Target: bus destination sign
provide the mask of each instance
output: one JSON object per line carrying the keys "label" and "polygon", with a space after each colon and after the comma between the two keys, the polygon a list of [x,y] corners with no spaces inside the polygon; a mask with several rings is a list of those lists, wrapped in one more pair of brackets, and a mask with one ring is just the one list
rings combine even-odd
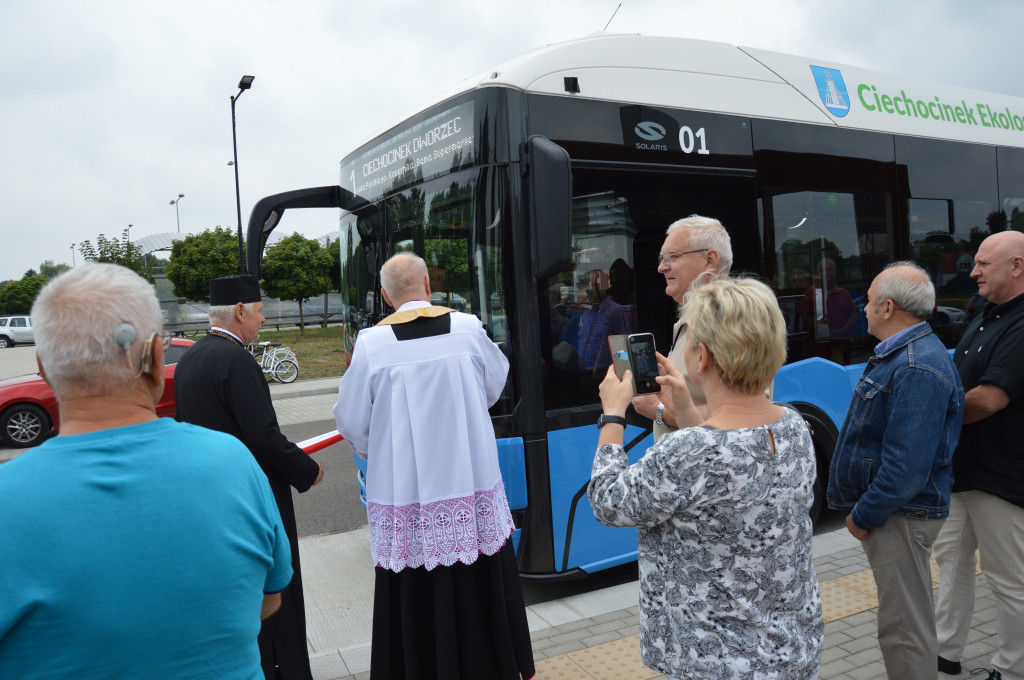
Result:
{"label": "bus destination sign", "polygon": [[420,122],[392,136],[365,152],[343,161],[341,168],[342,183],[356,194],[369,200],[412,183],[418,179],[461,166],[471,158],[474,143],[473,102],[467,102]]}

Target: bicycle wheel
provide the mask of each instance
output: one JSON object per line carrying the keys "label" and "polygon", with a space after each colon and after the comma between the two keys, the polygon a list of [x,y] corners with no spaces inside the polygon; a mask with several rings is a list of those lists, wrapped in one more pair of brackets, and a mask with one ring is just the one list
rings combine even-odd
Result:
{"label": "bicycle wheel", "polygon": [[291,383],[297,378],[298,372],[298,364],[290,360],[282,360],[275,366],[273,377],[281,383]]}

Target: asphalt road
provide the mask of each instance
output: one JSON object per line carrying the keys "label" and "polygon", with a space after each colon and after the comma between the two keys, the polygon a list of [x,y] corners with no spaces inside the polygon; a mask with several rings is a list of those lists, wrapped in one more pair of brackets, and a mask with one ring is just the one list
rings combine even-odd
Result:
{"label": "asphalt road", "polygon": [[[323,482],[300,494],[293,489],[297,528],[300,537],[349,531],[367,525],[366,510],[359,501],[356,477],[357,469],[352,459],[351,448],[343,441],[318,452],[313,456],[325,470]],[[282,426],[282,432],[291,441],[296,442],[336,429],[333,419],[314,422]]]}

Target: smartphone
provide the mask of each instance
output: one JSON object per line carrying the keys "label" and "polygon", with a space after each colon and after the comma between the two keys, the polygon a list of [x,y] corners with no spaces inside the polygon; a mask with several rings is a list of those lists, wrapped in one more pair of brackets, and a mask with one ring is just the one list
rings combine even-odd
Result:
{"label": "smartphone", "polygon": [[629,358],[628,345],[628,335],[609,335],[608,340],[610,352],[617,377],[621,380],[626,370],[632,370]]}
{"label": "smartphone", "polygon": [[661,388],[655,379],[659,374],[656,353],[654,336],[650,333],[630,334],[627,339],[630,366],[633,377],[634,389],[637,394],[647,394],[660,392]]}
{"label": "smartphone", "polygon": [[612,335],[608,337],[610,351],[617,376],[621,379],[627,369],[632,372],[633,379],[634,393],[639,394],[658,393],[662,387],[655,380],[659,373],[655,352],[654,336],[648,332],[628,335]]}

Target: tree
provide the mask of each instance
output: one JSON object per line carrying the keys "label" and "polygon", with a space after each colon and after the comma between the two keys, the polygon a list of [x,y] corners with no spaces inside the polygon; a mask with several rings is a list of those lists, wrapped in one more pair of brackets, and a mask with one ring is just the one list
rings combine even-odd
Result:
{"label": "tree", "polygon": [[340,247],[340,239],[336,237],[335,239],[325,238],[324,248],[331,254],[332,262],[329,273],[331,284],[331,290],[341,292],[341,269],[342,261]]}
{"label": "tree", "polygon": [[303,303],[310,298],[327,293],[331,290],[330,270],[333,260],[332,255],[315,240],[305,238],[298,233],[290,235],[267,249],[263,259],[262,270],[263,277],[262,286],[268,296],[298,302],[300,315],[300,334],[304,335]]}
{"label": "tree", "polygon": [[236,234],[229,228],[217,226],[197,234],[191,234],[180,240],[175,242],[172,248],[169,263],[163,268],[167,278],[173,285],[173,292],[177,297],[192,300],[209,302],[209,280],[238,273],[238,250]]}
{"label": "tree", "polygon": [[118,264],[134,271],[153,283],[151,268],[140,248],[130,242],[128,229],[124,229],[121,238],[108,238],[102,233],[97,237],[95,248],[89,240],[83,241],[79,246],[79,251],[85,260],[90,261]]}
{"label": "tree", "polygon": [[35,274],[31,276],[26,276],[19,280],[10,282],[0,290],[0,312],[7,314],[29,314],[32,306],[40,290],[47,281],[46,276],[39,274]]}
{"label": "tree", "polygon": [[41,274],[47,277],[47,279],[52,279],[71,268],[69,265],[63,263],[59,264],[55,264],[52,260],[46,260],[40,264],[39,270]]}

